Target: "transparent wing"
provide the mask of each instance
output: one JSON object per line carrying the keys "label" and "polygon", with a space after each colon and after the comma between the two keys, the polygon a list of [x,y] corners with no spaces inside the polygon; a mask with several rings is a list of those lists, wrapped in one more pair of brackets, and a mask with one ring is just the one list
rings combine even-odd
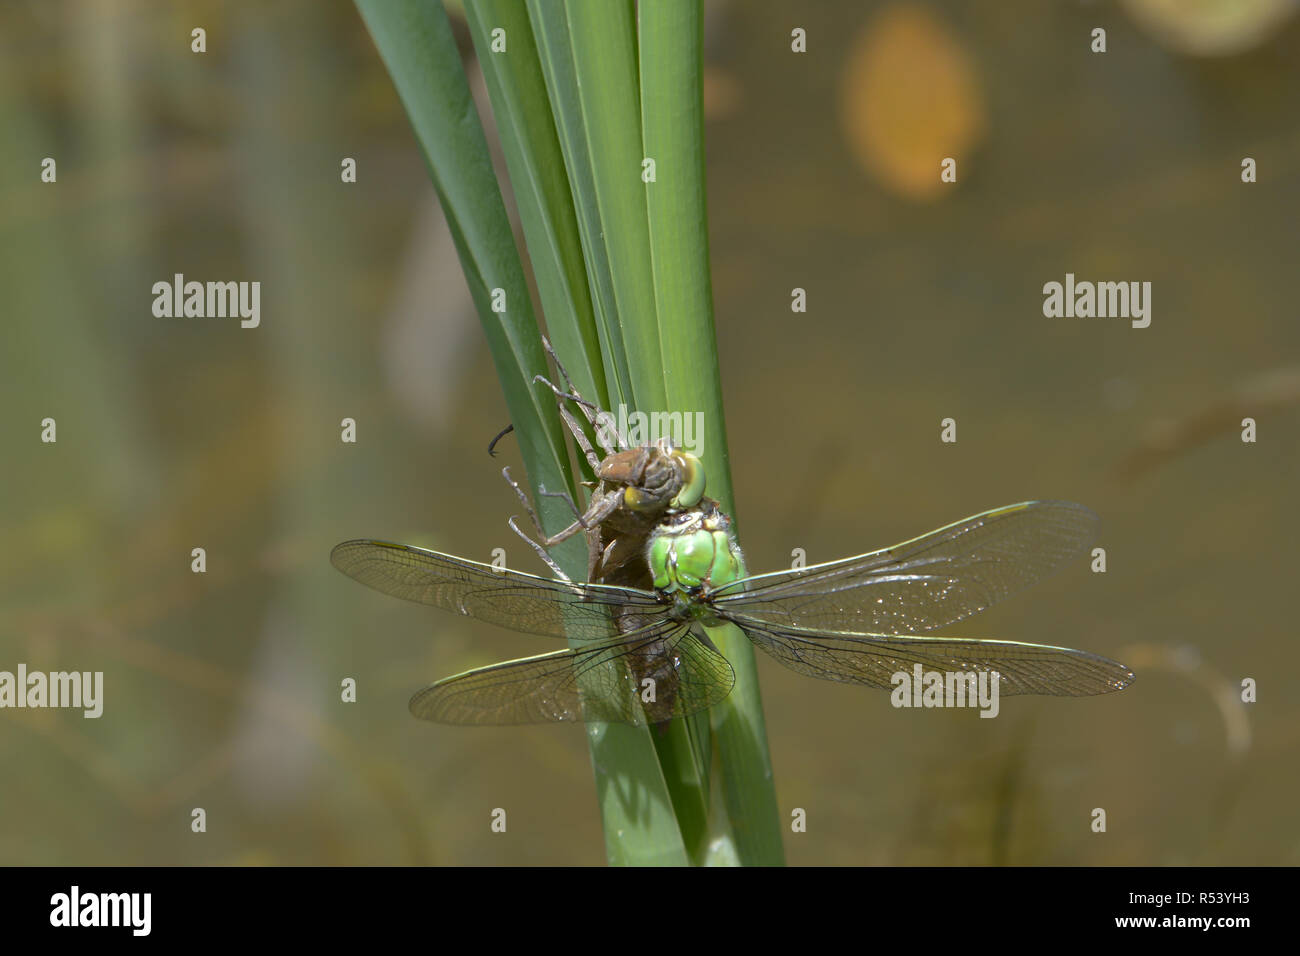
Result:
{"label": "transparent wing", "polygon": [[1089,696],[1122,690],[1135,679],[1131,670],[1118,662],[1080,650],[1054,646],[992,640],[860,634],[773,627],[763,622],[734,615],[731,619],[746,632],[752,642],[791,669],[810,677],[893,689],[892,675],[901,671],[911,675],[917,663],[926,671],[975,673],[996,671],[1000,674],[999,695]]}
{"label": "transparent wing", "polygon": [[652,592],[609,585],[569,583],[535,576],[436,552],[374,540],[354,540],[337,545],[330,554],[333,565],[348,576],[384,594],[462,614],[518,631],[581,641],[606,639],[619,633],[610,618],[610,609],[619,608],[627,630],[648,627],[662,618],[666,607]]}
{"label": "transparent wing", "polygon": [[988,511],[895,546],[867,554],[804,568],[753,576],[720,588],[713,599],[719,609],[780,625],[892,634],[917,634],[932,631],[984,609],[1048,575],[1088,547],[1095,537],[1099,518],[1087,508],[1067,502],[1026,502]]}
{"label": "transparent wing", "polygon": [[634,724],[657,723],[694,713],[724,700],[734,685],[733,669],[722,656],[691,633],[688,624],[666,621],[652,628],[614,640],[484,667],[441,680],[412,696],[409,707],[414,716],[435,722],[462,725],[507,725],[556,721],[604,721]]}

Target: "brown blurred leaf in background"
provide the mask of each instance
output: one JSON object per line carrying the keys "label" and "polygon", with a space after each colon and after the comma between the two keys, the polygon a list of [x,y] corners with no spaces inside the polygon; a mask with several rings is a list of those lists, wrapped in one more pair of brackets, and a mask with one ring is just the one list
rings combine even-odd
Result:
{"label": "brown blurred leaf in background", "polygon": [[903,1],[886,6],[865,23],[852,47],[843,76],[842,120],[849,145],[862,168],[889,191],[916,200],[933,200],[953,184],[940,181],[941,161],[946,157],[956,158],[958,183],[968,174],[966,161],[983,137],[986,125],[986,108],[975,65],[958,38],[927,7]]}

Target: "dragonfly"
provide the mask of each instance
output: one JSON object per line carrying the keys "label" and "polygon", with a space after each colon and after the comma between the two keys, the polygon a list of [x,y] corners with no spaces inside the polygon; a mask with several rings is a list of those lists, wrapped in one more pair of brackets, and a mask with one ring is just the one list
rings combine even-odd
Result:
{"label": "dragonfly", "polygon": [[417,718],[456,725],[503,725],[569,721],[658,724],[703,710],[724,700],[736,683],[733,669],[709,635],[710,628],[730,623],[781,664],[808,677],[893,689],[895,675],[915,668],[964,673],[997,672],[1002,695],[1089,696],[1123,690],[1135,677],[1126,666],[1102,656],[1066,647],[1009,641],[936,636],[932,632],[986,609],[1059,569],[1094,541],[1099,519],[1087,507],[1067,502],[1028,501],[983,512],[891,547],[831,562],[750,576],[726,514],[706,497],[695,507],[667,515],[647,538],[645,555],[653,586],[649,588],[550,579],[405,545],[367,539],[344,542],[330,556],[338,570],[380,592],[515,630],[570,641],[566,649],[470,670],[435,682],[412,696],[409,709]]}

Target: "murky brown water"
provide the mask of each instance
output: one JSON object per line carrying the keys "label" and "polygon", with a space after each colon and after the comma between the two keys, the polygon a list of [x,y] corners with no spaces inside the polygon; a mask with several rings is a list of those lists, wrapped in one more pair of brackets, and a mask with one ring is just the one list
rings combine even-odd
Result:
{"label": "murky brown water", "polygon": [[[570,726],[466,730],[420,724],[406,713],[407,696],[430,679],[552,646],[366,592],[328,566],[330,545],[361,534],[406,540],[485,560],[500,546],[521,569],[541,571],[504,526],[518,505],[483,448],[508,417],[407,123],[354,10],[306,4],[204,6],[211,49],[201,60],[179,44],[195,16],[138,0],[97,21],[90,3],[29,4],[0,13],[1,274],[9,333],[0,362],[5,491],[0,509],[0,668],[104,670],[106,715],[0,710],[0,861],[14,863],[597,863],[604,858],[583,734]],[[785,567],[794,547],[821,561],[886,545],[986,508],[1032,497],[1080,500],[1103,516],[1107,574],[1076,567],[960,628],[960,634],[1068,644],[1131,661],[1140,679],[1124,694],[1101,699],[1004,701],[1001,719],[892,709],[886,694],[808,681],[764,659],[760,665],[780,805],[808,810],[808,833],[786,836],[791,863],[1299,863],[1296,700],[1287,687],[1300,666],[1292,605],[1300,408],[1257,397],[1259,442],[1243,445],[1233,426],[1125,481],[1119,471],[1154,425],[1214,410],[1270,372],[1300,363],[1293,283],[1300,190],[1297,27],[1232,60],[1193,60],[1163,48],[1111,6],[928,4],[976,78],[982,132],[949,192],[914,202],[860,163],[845,131],[845,78],[865,20],[859,4],[821,5],[803,17],[810,52],[789,54],[789,14],[777,2],[712,9],[709,48],[720,104],[708,130],[714,283],[738,513],[751,569]],[[261,279],[263,325],[153,318],[149,286],[178,271],[199,279]],[[1041,287],[1065,276],[1152,282],[1152,322],[1043,318]],[[1213,688],[1258,679],[1245,749],[1232,753]],[[1109,30],[1110,53],[1089,54],[1087,33],[1099,18]],[[1180,646],[1200,652],[1199,671],[1167,666]],[[358,158],[359,184],[337,183],[340,156]],[[58,185],[36,183],[42,156],[58,157]],[[359,443],[338,443],[341,418],[358,419]],[[359,702],[336,703],[342,678],[358,680]],[[1240,183],[1241,157],[1257,158],[1259,183]],[[790,314],[794,286],[808,289],[809,314]],[[57,419],[58,444],[37,441],[44,417]],[[508,833],[489,832],[494,807],[508,808]],[[938,441],[943,418],[958,421],[956,445]],[[190,573],[193,547],[207,549],[207,574]],[[208,833],[190,833],[192,808],[206,809]],[[1107,809],[1108,833],[1089,831],[1094,807]]]}

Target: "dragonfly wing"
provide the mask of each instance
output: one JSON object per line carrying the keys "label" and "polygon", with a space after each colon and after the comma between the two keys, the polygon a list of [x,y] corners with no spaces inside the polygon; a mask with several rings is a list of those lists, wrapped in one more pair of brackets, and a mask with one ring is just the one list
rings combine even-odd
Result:
{"label": "dragonfly wing", "polygon": [[506,725],[560,721],[604,721],[641,725],[689,715],[724,700],[734,685],[734,672],[725,658],[699,640],[684,622],[664,621],[656,626],[612,640],[534,657],[491,665],[438,681],[411,697],[410,710],[417,717],[435,722],[462,725]]}
{"label": "dragonfly wing", "polygon": [[1066,502],[1025,502],[982,513],[891,548],[810,567],[753,576],[720,588],[713,599],[717,608],[779,625],[892,634],[921,634],[940,628],[984,609],[1048,575],[1081,552],[1095,539],[1098,518],[1089,508]]}
{"label": "dragonfly wing", "polygon": [[895,673],[904,672],[911,677],[917,664],[925,671],[952,673],[998,672],[1000,695],[1090,696],[1121,690],[1135,679],[1131,670],[1116,661],[1080,650],[1046,645],[991,640],[863,634],[774,627],[761,621],[735,616],[731,618],[755,644],[789,668],[810,677],[893,689]]}
{"label": "dragonfly wing", "polygon": [[581,641],[606,639],[617,633],[608,611],[620,607],[630,629],[646,627],[663,618],[665,605],[651,592],[609,585],[569,583],[528,574],[423,549],[373,540],[354,540],[337,545],[331,553],[331,562],[342,572],[368,586],[389,595],[463,614],[518,631]]}

